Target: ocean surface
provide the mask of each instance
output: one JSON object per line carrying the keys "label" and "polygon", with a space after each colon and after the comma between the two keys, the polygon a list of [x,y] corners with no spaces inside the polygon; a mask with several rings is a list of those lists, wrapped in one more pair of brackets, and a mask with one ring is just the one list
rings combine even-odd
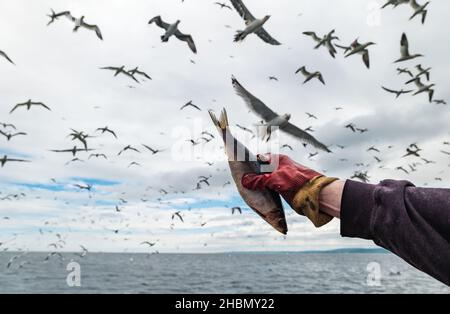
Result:
{"label": "ocean surface", "polygon": [[[0,293],[422,293],[450,293],[450,288],[413,268],[393,254],[325,253],[257,253],[207,254],[117,254],[89,253],[83,258],[71,253],[63,253],[63,257],[54,256],[45,262],[46,253],[28,253],[17,257],[7,269],[8,261],[19,253],[3,252],[0,256]],[[79,269],[80,287],[72,287],[67,284],[67,276],[76,269],[67,270],[67,265],[72,261],[79,263]]]}

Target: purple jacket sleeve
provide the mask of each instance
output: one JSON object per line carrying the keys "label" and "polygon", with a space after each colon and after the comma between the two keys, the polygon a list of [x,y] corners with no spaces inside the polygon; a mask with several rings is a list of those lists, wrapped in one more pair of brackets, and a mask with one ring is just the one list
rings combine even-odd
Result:
{"label": "purple jacket sleeve", "polygon": [[450,189],[428,189],[414,187],[410,182],[387,180],[382,182],[378,185],[371,185],[348,180],[345,185],[341,207],[341,235],[345,237],[354,237],[372,240],[378,245],[389,250],[420,270],[450,286]]}

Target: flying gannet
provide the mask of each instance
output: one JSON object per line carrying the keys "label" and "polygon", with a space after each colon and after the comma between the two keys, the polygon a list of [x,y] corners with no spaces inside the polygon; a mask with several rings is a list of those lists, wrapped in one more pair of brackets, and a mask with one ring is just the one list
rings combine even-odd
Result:
{"label": "flying gannet", "polygon": [[149,21],[148,24],[150,24],[154,23],[161,28],[165,29],[166,30],[165,34],[161,36],[162,43],[163,42],[168,42],[168,41],[172,35],[173,35],[180,40],[186,42],[191,50],[193,51],[191,52],[197,53],[196,45],[195,44],[193,39],[191,35],[182,34],[178,27],[181,21],[177,20],[174,24],[170,24],[166,23],[162,20],[161,16],[156,16]]}
{"label": "flying gannet", "polygon": [[270,15],[265,16],[261,19],[256,19],[250,12],[243,3],[242,0],[231,0],[232,4],[241,17],[245,20],[246,28],[242,31],[238,31],[235,37],[234,41],[237,42],[242,41],[250,34],[254,33],[264,41],[269,44],[274,45],[281,45],[278,41],[271,37],[271,36],[263,27],[264,25],[270,17]]}

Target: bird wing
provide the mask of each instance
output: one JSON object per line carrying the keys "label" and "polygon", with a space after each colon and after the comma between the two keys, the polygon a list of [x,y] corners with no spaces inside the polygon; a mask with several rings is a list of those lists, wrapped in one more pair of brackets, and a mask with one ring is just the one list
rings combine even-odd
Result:
{"label": "bird wing", "polygon": [[182,33],[178,30],[174,34],[179,40],[187,42],[190,49],[195,53],[197,53],[197,50],[193,39],[191,35],[187,35]]}
{"label": "bird wing", "polygon": [[137,73],[144,76],[145,77],[150,80],[152,80],[152,78],[146,73],[142,71],[136,70],[136,74]]}
{"label": "bird wing", "polygon": [[[325,82],[323,77],[322,74],[320,74],[319,73],[318,78],[325,86]],[[315,118],[317,119],[316,116]]]}
{"label": "bird wing", "polygon": [[155,17],[151,19],[148,23],[149,24],[155,23],[158,26],[166,30],[168,29],[170,25],[162,20],[161,16],[155,16]]}
{"label": "bird wing", "polygon": [[363,55],[363,57],[362,55],[363,61],[367,68],[370,69],[370,61],[369,52],[370,51],[366,50]]}
{"label": "bird wing", "polygon": [[331,151],[323,144],[313,137],[313,136],[294,125],[290,123],[289,123],[284,127],[282,127],[282,130],[292,135],[293,136],[298,138],[319,149],[321,149],[327,152]]}
{"label": "bird wing", "polygon": [[10,114],[16,110],[18,108],[22,106],[24,106],[27,104],[25,103],[20,103],[22,104],[18,104],[14,106],[10,112]]}
{"label": "bird wing", "polygon": [[9,136],[1,130],[0,129],[0,134],[4,135],[5,137]]}
{"label": "bird wing", "polygon": [[251,13],[246,7],[242,1],[243,0],[230,0],[233,6],[239,14],[246,22],[250,22],[255,20],[255,18]]}
{"label": "bird wing", "polygon": [[315,32],[309,31],[305,31],[307,32],[303,32],[303,34],[311,37],[316,41],[321,41],[321,37],[320,39]]}
{"label": "bird wing", "polygon": [[5,52],[1,51],[0,50],[0,55],[4,57],[6,59],[11,63],[14,64],[14,63],[8,56]]}
{"label": "bird wing", "polygon": [[97,25],[93,25],[83,22],[81,26],[82,26],[87,29],[95,31],[98,38],[102,40],[103,40],[103,39],[100,29]]}
{"label": "bird wing", "polygon": [[383,86],[382,85],[382,89],[390,93],[392,93],[396,94],[398,92],[391,89],[387,88]]}
{"label": "bird wing", "polygon": [[71,15],[70,11],[64,11],[66,12],[61,12],[62,14],[60,15],[63,15],[71,21],[74,22],[76,21],[76,18]]}
{"label": "bird wing", "polygon": [[48,107],[48,106],[41,102],[37,102],[35,103],[31,103],[38,106],[41,106],[45,108],[50,111],[52,110]]}
{"label": "bird wing", "polygon": [[100,69],[107,70],[111,70],[116,71],[120,69],[117,67],[107,66],[109,67],[100,67]]}
{"label": "bird wing", "polygon": [[268,107],[260,100],[247,91],[233,76],[232,83],[234,88],[236,92],[245,102],[249,107],[252,110],[258,115],[263,118],[266,122],[272,120],[279,116]]}
{"label": "bird wing", "polygon": [[281,43],[276,40],[263,28],[262,28],[256,32],[256,35],[262,39],[265,42],[272,45],[281,45]]}
{"label": "bird wing", "polygon": [[405,33],[403,33],[402,36],[401,41],[401,45],[400,50],[401,56],[403,56],[404,57],[409,55],[409,45],[407,37]]}

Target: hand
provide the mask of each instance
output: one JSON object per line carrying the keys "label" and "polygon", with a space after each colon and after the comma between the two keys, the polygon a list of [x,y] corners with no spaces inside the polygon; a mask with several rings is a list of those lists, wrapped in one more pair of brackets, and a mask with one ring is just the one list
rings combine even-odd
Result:
{"label": "hand", "polygon": [[262,174],[245,174],[242,179],[242,184],[245,188],[253,190],[263,190],[266,188],[273,190],[278,193],[292,206],[293,199],[297,192],[307,183],[314,178],[323,175],[297,163],[285,155],[275,155],[267,154],[265,159],[270,158],[279,158],[279,166],[274,172]]}

